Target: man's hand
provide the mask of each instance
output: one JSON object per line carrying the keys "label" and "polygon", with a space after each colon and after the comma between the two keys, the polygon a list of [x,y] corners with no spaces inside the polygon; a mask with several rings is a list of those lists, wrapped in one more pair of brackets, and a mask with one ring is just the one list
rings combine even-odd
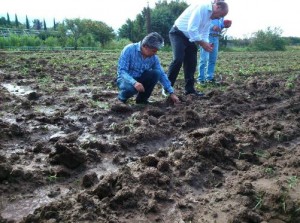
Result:
{"label": "man's hand", "polygon": [[217,25],[213,26],[213,30],[217,32],[221,32],[221,28],[220,30],[219,26],[215,26]]}
{"label": "man's hand", "polygon": [[210,43],[202,41],[200,41],[199,44],[201,47],[204,47],[202,48],[208,52],[212,52],[213,50],[213,45]]}
{"label": "man's hand", "polygon": [[139,92],[144,92],[145,90],[143,84],[139,83],[141,82],[136,82],[134,85],[135,89]]}
{"label": "man's hand", "polygon": [[180,101],[178,97],[173,93],[171,94],[169,95],[171,96],[169,96],[173,103],[176,104],[180,103]]}
{"label": "man's hand", "polygon": [[231,27],[232,21],[230,20],[224,20],[224,27],[227,28]]}

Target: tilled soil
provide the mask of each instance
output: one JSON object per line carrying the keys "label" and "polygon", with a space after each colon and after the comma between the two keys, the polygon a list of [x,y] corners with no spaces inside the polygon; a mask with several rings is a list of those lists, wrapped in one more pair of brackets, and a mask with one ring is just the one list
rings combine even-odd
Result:
{"label": "tilled soil", "polygon": [[[300,222],[300,189],[299,185],[300,151],[300,85],[299,72],[293,88],[286,88],[286,72],[280,75],[260,74],[239,82],[229,81],[205,90],[206,96],[202,98],[184,95],[181,91],[184,83],[179,79],[177,93],[181,100],[180,104],[174,105],[167,99],[161,96],[159,85],[151,98],[152,103],[148,105],[137,105],[130,101],[128,105],[123,105],[116,102],[117,89],[114,84],[114,75],[99,75],[100,70],[82,68],[78,74],[66,62],[64,70],[49,65],[47,54],[42,54],[42,59],[38,58],[27,60],[20,55],[6,54],[0,56],[6,60],[0,67],[0,191],[1,195],[0,212],[0,222],[128,222],[132,223],[149,222],[183,223],[188,222],[235,222],[268,222],[272,223],[291,222]],[[14,67],[7,61],[14,57],[19,57],[18,66]],[[24,75],[20,69],[26,67],[31,71]],[[43,79],[47,73],[51,73],[51,80]],[[40,69],[36,68],[38,64],[44,64]],[[117,68],[113,65],[111,73]],[[66,81],[66,74],[71,74]]]}

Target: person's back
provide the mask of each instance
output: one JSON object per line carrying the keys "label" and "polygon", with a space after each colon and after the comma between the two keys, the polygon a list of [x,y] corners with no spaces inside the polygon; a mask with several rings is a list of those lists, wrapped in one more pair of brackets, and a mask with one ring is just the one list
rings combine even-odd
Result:
{"label": "person's back", "polygon": [[173,59],[169,67],[168,77],[173,87],[174,85],[180,70],[183,64],[185,83],[185,93],[199,96],[203,96],[204,94],[196,91],[194,87],[194,74],[196,70],[197,62],[197,45],[199,45],[209,52],[213,50],[213,47],[209,44],[208,40],[210,21],[211,19],[223,17],[228,13],[228,5],[224,2],[213,4],[209,1],[201,1],[200,3],[191,5],[177,18],[169,33],[170,42],[172,47],[173,55]]}

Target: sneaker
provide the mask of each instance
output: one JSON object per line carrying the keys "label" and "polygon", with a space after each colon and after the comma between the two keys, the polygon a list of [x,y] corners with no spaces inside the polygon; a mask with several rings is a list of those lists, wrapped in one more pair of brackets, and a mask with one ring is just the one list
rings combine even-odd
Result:
{"label": "sneaker", "polygon": [[201,85],[205,85],[205,81],[197,81],[197,83]]}
{"label": "sneaker", "polygon": [[136,104],[146,105],[150,103],[148,100],[136,100]]}
{"label": "sneaker", "polygon": [[191,92],[185,92],[186,95],[190,95],[199,96],[200,97],[205,96],[205,94],[201,92],[193,91]]}
{"label": "sneaker", "polygon": [[165,89],[163,87],[162,90],[162,94],[165,98],[166,97],[168,96]]}
{"label": "sneaker", "polygon": [[205,81],[209,84],[219,84],[221,83],[215,80],[216,79],[213,79]]}
{"label": "sneaker", "polygon": [[123,103],[126,104],[127,100],[123,100],[119,98],[117,98],[118,101]]}

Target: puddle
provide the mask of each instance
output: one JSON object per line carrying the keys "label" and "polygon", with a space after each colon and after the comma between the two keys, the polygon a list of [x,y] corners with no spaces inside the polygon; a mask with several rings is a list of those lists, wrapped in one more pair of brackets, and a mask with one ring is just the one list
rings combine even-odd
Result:
{"label": "puddle", "polygon": [[118,171],[118,167],[111,162],[111,159],[107,158],[104,158],[101,163],[101,166],[100,164],[97,168],[93,169],[90,169],[95,172],[96,172],[96,173],[98,177],[98,178],[103,175],[107,175],[111,173],[114,173]]}
{"label": "puddle", "polygon": [[60,107],[52,106],[46,106],[38,105],[40,106],[36,106],[34,107],[35,111],[42,113],[46,115],[52,115],[60,111],[59,108]]}
{"label": "puddle", "polygon": [[60,195],[54,198],[50,198],[48,195],[54,188],[53,186],[49,186],[46,188],[40,189],[33,192],[33,194],[28,197],[12,202],[7,202],[6,206],[2,212],[1,211],[1,216],[5,219],[13,220],[15,221],[19,221],[23,218],[34,212],[34,210],[44,205],[56,200],[61,199],[61,197],[67,194],[69,190],[70,189],[60,187]]}
{"label": "puddle", "polygon": [[11,93],[18,96],[23,96],[28,94],[34,91],[28,86],[20,86],[12,84],[6,83],[2,83],[4,84],[0,84],[5,88]]}
{"label": "puddle", "polygon": [[116,138],[119,138],[110,134],[95,135],[88,132],[83,132],[79,138],[78,139],[79,142],[81,143],[88,142],[99,141],[103,140],[107,143],[113,143]]}
{"label": "puddle", "polygon": [[[1,196],[1,206],[5,207],[0,214],[3,218],[9,220],[13,220],[17,222],[21,221],[23,218],[33,213],[36,209],[40,207],[48,204],[51,202],[62,199],[70,190],[65,186],[50,185],[46,187],[38,189],[29,195],[23,196],[24,197],[16,200],[12,202],[7,200],[5,201]],[[118,167],[112,163],[110,158],[104,158],[99,166],[88,171],[95,171],[98,177],[112,173],[118,171]],[[60,193],[57,197],[52,198],[48,196],[52,191],[56,192],[58,187],[60,189]]]}

